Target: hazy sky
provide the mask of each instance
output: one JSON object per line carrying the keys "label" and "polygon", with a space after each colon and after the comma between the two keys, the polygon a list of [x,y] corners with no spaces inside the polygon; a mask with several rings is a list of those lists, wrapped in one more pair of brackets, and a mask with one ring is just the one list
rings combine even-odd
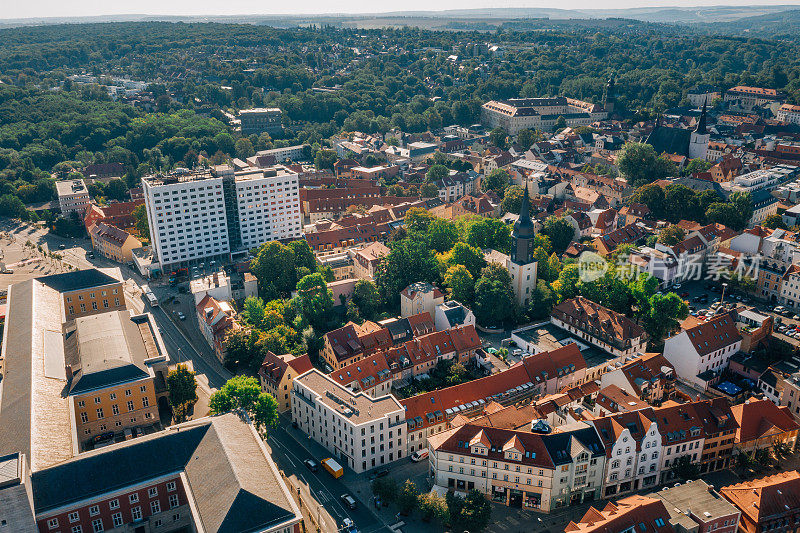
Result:
{"label": "hazy sky", "polygon": [[427,0],[408,0],[401,2],[366,0],[331,1],[327,0],[262,1],[244,0],[80,0],[0,0],[0,18],[11,18],[81,16],[124,14],[188,15],[284,14],[359,13],[370,13],[394,11],[436,10],[499,7],[542,7],[572,9],[649,7],[660,6],[664,7],[710,5],[800,4],[800,0],[625,0],[608,0],[601,2],[594,0],[567,0],[562,2],[531,0],[440,0],[434,2]]}

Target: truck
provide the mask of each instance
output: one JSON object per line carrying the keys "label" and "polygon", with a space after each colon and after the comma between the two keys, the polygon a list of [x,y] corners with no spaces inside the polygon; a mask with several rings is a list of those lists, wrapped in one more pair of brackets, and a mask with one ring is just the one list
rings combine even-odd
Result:
{"label": "truck", "polygon": [[335,478],[340,478],[343,474],[343,470],[342,466],[337,463],[333,458],[326,458],[321,461],[323,467]]}
{"label": "truck", "polygon": [[149,304],[153,307],[158,307],[159,303],[155,295],[147,284],[142,286],[142,291]]}

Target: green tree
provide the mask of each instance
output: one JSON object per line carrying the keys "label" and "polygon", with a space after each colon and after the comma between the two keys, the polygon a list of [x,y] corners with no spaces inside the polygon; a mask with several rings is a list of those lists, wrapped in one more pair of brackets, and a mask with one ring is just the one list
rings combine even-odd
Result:
{"label": "green tree", "polygon": [[113,179],[107,184],[105,189],[105,193],[108,198],[113,200],[122,201],[126,199],[128,195],[128,188],[125,182],[121,179]]}
{"label": "green tree", "polygon": [[472,276],[476,278],[480,275],[481,269],[487,265],[482,251],[464,242],[457,242],[448,253],[443,256],[444,262],[450,267],[457,265],[461,265],[465,266]]}
{"label": "green tree", "polygon": [[448,176],[450,171],[445,165],[439,164],[433,164],[428,170],[426,174],[426,181],[433,182],[444,178]]}
{"label": "green tree", "polygon": [[398,499],[400,488],[396,480],[389,477],[375,479],[372,483],[372,490],[375,495],[381,498],[381,500],[391,503]]}
{"label": "green tree", "polygon": [[504,211],[516,214],[519,214],[520,209],[523,196],[523,188],[517,185],[510,185],[505,190],[501,206]]}
{"label": "green tree", "polygon": [[436,282],[439,276],[439,266],[433,251],[423,242],[406,238],[392,243],[392,248],[390,252],[379,266],[375,274],[375,280],[384,301],[389,302],[394,305],[398,304],[400,291],[410,284],[419,281]]}
{"label": "green tree", "polygon": [[538,280],[535,288],[532,292],[529,304],[526,313],[531,320],[541,319],[549,316],[558,299],[558,294],[542,279]]}
{"label": "green tree", "polygon": [[513,292],[511,288],[511,280],[510,275],[504,267],[495,264],[491,264],[482,270],[481,276],[475,285],[475,301],[474,312],[478,323],[485,326],[502,324],[510,320],[514,313],[515,305]]}
{"label": "green tree", "polygon": [[574,238],[575,232],[575,228],[563,217],[550,216],[545,221],[542,228],[541,233],[549,237],[555,251],[561,253],[567,248]]}
{"label": "green tree", "polygon": [[501,198],[510,182],[510,175],[505,169],[499,168],[492,171],[489,175],[484,177],[481,182],[481,186],[484,191],[492,190]]}
{"label": "green tree", "polygon": [[272,300],[287,294],[295,288],[296,281],[295,258],[293,250],[277,241],[272,241],[262,245],[257,249],[251,262],[251,273],[257,278],[260,292],[265,300]]}
{"label": "green tree", "polygon": [[382,302],[380,294],[376,285],[373,281],[361,279],[357,282],[354,287],[352,299],[353,303],[358,309],[360,316],[370,320],[374,319],[378,312],[382,306]]}
{"label": "green tree", "polygon": [[328,289],[327,284],[322,275],[318,273],[314,273],[304,277],[297,283],[297,298],[302,314],[315,330],[322,330],[332,318],[333,302],[332,292]]}
{"label": "green tree", "polygon": [[290,241],[287,245],[292,251],[294,255],[294,263],[296,268],[303,267],[307,268],[312,273],[318,270],[318,264],[315,255],[308,242],[304,239],[297,239],[299,240]]}
{"label": "green tree", "polygon": [[559,302],[577,296],[578,292],[579,272],[579,266],[576,264],[571,264],[563,267],[557,279],[552,286],[553,290],[557,295]]}
{"label": "green tree", "polygon": [[474,278],[467,268],[463,265],[454,265],[448,269],[444,277],[444,282],[448,289],[448,294],[449,298],[456,300],[465,305],[470,305],[473,299],[474,291]]}
{"label": "green tree", "polygon": [[493,145],[501,149],[505,149],[507,146],[507,133],[501,128],[496,128],[490,131],[489,138],[489,142]]}
{"label": "green tree", "polygon": [[700,474],[699,468],[697,464],[693,462],[690,455],[683,455],[674,461],[671,469],[675,475],[677,477],[684,480],[693,480],[698,478]]}
{"label": "green tree", "polygon": [[618,157],[617,165],[621,173],[628,178],[631,184],[636,187],[649,183],[653,181],[677,174],[677,169],[673,163],[667,159],[658,156],[651,145],[643,143],[627,143]]}
{"label": "green tree", "polygon": [[176,368],[168,373],[167,380],[166,379],[169,397],[169,401],[178,422],[185,421],[188,408],[199,399],[196,392],[197,384],[195,377],[195,372],[189,370],[187,366],[183,364],[178,364]]}
{"label": "green tree", "polygon": [[697,173],[706,171],[713,166],[712,163],[702,158],[697,158],[691,160],[686,166],[683,174],[689,176]]}
{"label": "green tree", "polygon": [[138,206],[133,210],[132,215],[134,219],[134,223],[137,231],[140,237],[148,240],[150,236],[149,231],[149,226],[145,204],[143,204]]}
{"label": "green tree", "polygon": [[236,376],[227,381],[220,389],[212,395],[209,401],[210,411],[215,415],[238,409],[245,411],[250,417],[257,429],[262,432],[268,427],[274,426],[277,422],[277,403],[271,395],[261,391],[258,380],[254,377]]}
{"label": "green tree", "polygon": [[442,253],[451,249],[457,241],[459,237],[457,225],[451,221],[440,218],[434,218],[428,226],[428,240],[430,247],[438,253]]}
{"label": "green tree", "polygon": [[649,308],[642,321],[643,326],[649,335],[651,345],[656,348],[660,347],[664,338],[671,332],[677,329],[680,325],[680,321],[685,319],[688,315],[688,305],[676,294],[672,292],[665,294],[655,294],[650,297],[649,302]]}
{"label": "green tree", "polygon": [[778,214],[774,214],[765,218],[765,219],[761,224],[761,226],[771,229],[789,229],[787,225],[783,221],[782,216]]}
{"label": "green tree", "polygon": [[469,531],[470,533],[483,531],[487,526],[491,519],[491,504],[483,494],[476,490],[471,490],[465,498],[452,493],[446,494],[446,503],[452,524],[458,524],[458,530]]}
{"label": "green tree", "polygon": [[719,223],[734,229],[739,229],[741,218],[740,214],[732,203],[722,202],[717,202],[709,205],[705,213],[706,221],[710,223]]}
{"label": "green tree", "polygon": [[663,188],[654,184],[647,184],[640,187],[635,191],[631,198],[631,203],[640,203],[646,205],[650,210],[654,218],[659,219],[663,218],[664,211],[665,193]]}
{"label": "green tree", "polygon": [[685,236],[685,230],[679,226],[671,225],[662,229],[659,233],[658,238],[658,242],[668,246],[673,246],[684,240]]}
{"label": "green tree", "polygon": [[738,231],[746,228],[753,213],[752,195],[748,192],[737,192],[732,194],[731,194],[728,200],[734,208],[738,214],[738,220],[736,225],[731,228]]}
{"label": "green tree", "polygon": [[562,116],[558,116],[555,123],[555,127],[556,131],[559,131],[565,128],[567,124],[566,119]]}
{"label": "green tree", "polygon": [[413,481],[407,479],[402,485],[399,491],[396,502],[402,513],[407,515],[417,506],[419,498],[419,491]]}
{"label": "green tree", "polygon": [[242,137],[235,142],[234,148],[235,154],[237,158],[244,161],[244,160],[255,155],[255,149],[250,139],[246,137]]}
{"label": "green tree", "polygon": [[420,196],[423,198],[437,198],[439,195],[439,189],[434,183],[430,182],[425,182],[427,183],[423,183],[420,189]]}
{"label": "green tree", "polygon": [[445,499],[434,492],[426,493],[420,495],[418,505],[420,512],[424,520],[434,520],[442,526],[449,522],[449,513]]}
{"label": "green tree", "polygon": [[332,150],[319,150],[316,154],[314,160],[315,166],[317,170],[333,170],[333,165],[338,159],[336,152]]}
{"label": "green tree", "polygon": [[683,219],[690,220],[701,220],[703,216],[703,212],[699,210],[698,202],[695,192],[691,189],[683,185],[677,184],[672,184],[667,186],[665,190],[664,209],[666,217],[673,223],[678,222]]}
{"label": "green tree", "polygon": [[541,134],[535,130],[527,129],[523,129],[518,133],[517,138],[517,144],[525,150],[529,149],[531,146],[541,138]]}

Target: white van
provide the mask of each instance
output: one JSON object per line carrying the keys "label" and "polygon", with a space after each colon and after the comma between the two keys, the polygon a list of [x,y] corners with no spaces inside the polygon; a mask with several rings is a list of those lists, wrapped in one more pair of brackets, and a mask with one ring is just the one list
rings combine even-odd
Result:
{"label": "white van", "polygon": [[412,453],[411,458],[412,462],[419,462],[424,460],[428,458],[429,454],[429,453],[428,449],[423,449]]}

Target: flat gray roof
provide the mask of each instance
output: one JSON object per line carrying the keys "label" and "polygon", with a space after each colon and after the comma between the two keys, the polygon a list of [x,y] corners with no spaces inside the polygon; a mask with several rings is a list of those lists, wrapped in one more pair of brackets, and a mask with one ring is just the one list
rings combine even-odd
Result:
{"label": "flat gray roof", "polygon": [[366,423],[399,411],[403,412],[404,408],[393,395],[389,395],[377,398],[372,398],[363,392],[355,393],[344,387],[316,369],[312,369],[294,379],[318,395],[318,400],[332,410],[337,412],[344,416],[355,425]]}

